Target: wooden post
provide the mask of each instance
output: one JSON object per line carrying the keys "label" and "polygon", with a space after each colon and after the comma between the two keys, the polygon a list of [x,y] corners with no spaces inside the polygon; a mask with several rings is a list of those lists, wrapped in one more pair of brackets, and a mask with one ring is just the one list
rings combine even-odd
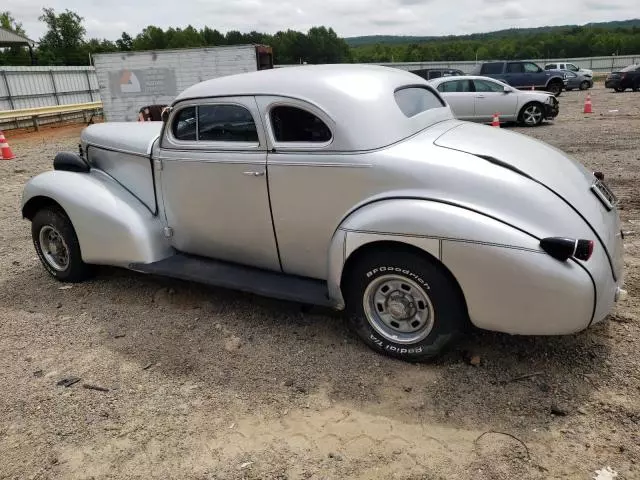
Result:
{"label": "wooden post", "polygon": [[39,122],[37,114],[36,116],[35,114],[32,118],[34,129],[35,127],[35,131],[39,131]]}

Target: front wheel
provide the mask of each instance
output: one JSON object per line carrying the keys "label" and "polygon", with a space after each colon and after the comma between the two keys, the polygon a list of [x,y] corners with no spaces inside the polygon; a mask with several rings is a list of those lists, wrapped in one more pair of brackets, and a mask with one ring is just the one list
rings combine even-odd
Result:
{"label": "front wheel", "polygon": [[441,353],[464,329],[468,322],[468,318],[465,301],[456,282],[444,268],[429,257],[410,252],[392,250],[387,252],[375,251],[358,260],[345,277],[346,282],[345,289],[350,326],[366,344],[376,351],[394,357],[413,362],[424,361]]}
{"label": "front wheel", "polygon": [[79,282],[87,278],[90,273],[90,267],[82,261],[80,247],[75,231],[71,222],[64,212],[55,208],[45,208],[36,213],[32,221],[32,238],[37,254],[48,273],[58,280],[66,282]]}
{"label": "front wheel", "polygon": [[519,121],[524,125],[528,127],[532,127],[537,126],[541,124],[544,118],[544,114],[542,105],[538,103],[531,103],[524,106],[520,113],[519,117]]}
{"label": "front wheel", "polygon": [[584,81],[582,82],[581,83],[579,87],[581,91],[582,89],[583,91],[589,89],[590,85],[589,81]]}
{"label": "front wheel", "polygon": [[627,89],[620,87],[615,87],[614,89],[616,92],[621,93],[625,91]]}

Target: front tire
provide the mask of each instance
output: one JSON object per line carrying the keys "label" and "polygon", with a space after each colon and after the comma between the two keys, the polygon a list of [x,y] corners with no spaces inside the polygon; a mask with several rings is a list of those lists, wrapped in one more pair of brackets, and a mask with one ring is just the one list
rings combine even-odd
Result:
{"label": "front tire", "polygon": [[620,93],[624,92],[627,89],[620,87],[616,87],[614,88],[615,92]]}
{"label": "front tire", "polygon": [[582,81],[579,87],[582,91],[589,89],[590,85],[589,81]]}
{"label": "front tire", "polygon": [[442,266],[425,255],[399,250],[375,251],[357,260],[346,275],[345,293],[350,326],[367,345],[377,352],[412,362],[425,361],[439,354],[458,337],[468,324],[468,316],[464,299],[456,282]]}
{"label": "front tire", "polygon": [[527,104],[521,109],[519,116],[519,122],[525,126],[529,127],[533,127],[537,126],[541,124],[544,118],[544,112],[542,104],[535,102]]}
{"label": "front tire", "polygon": [[59,281],[75,283],[86,279],[91,273],[90,267],[82,261],[80,246],[73,226],[66,214],[61,209],[53,208],[45,208],[36,213],[32,221],[32,238],[37,254],[48,273]]}

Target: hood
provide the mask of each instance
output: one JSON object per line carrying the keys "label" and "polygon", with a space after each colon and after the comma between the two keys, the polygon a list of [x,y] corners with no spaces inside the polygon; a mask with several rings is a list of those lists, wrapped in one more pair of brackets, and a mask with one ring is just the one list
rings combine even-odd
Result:
{"label": "hood", "polygon": [[478,161],[488,161],[518,173],[543,185],[568,204],[587,224],[608,253],[610,263],[613,271],[620,271],[621,265],[614,265],[613,258],[618,258],[617,252],[618,244],[616,236],[619,232],[617,214],[608,210],[591,190],[596,181],[594,175],[581,164],[561,151],[543,142],[521,134],[483,125],[463,122],[438,137],[434,143],[438,146],[464,152],[478,157]]}
{"label": "hood", "polygon": [[81,143],[103,147],[107,149],[147,156],[151,154],[151,149],[154,142],[159,136],[162,128],[163,122],[106,122],[108,123],[94,124],[84,129],[81,135]]}

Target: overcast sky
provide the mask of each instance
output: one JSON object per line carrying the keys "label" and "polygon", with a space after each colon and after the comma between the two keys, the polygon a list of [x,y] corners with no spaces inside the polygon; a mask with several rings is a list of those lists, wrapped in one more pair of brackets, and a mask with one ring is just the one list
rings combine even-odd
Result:
{"label": "overcast sky", "polygon": [[639,16],[638,0],[297,0],[281,0],[280,4],[273,0],[45,0],[44,5],[42,0],[2,0],[0,10],[9,10],[18,21],[22,22],[29,37],[37,41],[44,32],[44,25],[38,21],[43,5],[53,8],[59,12],[69,8],[84,17],[87,36],[116,40],[124,30],[134,36],[147,25],[184,27],[190,24],[199,29],[206,25],[224,32],[234,29],[246,32],[253,30],[270,33],[289,28],[304,31],[313,26],[323,25],[332,27],[341,37],[378,34],[399,35],[441,35],[483,32],[513,27],[533,27],[547,25],[582,24],[592,22],[630,19]]}

